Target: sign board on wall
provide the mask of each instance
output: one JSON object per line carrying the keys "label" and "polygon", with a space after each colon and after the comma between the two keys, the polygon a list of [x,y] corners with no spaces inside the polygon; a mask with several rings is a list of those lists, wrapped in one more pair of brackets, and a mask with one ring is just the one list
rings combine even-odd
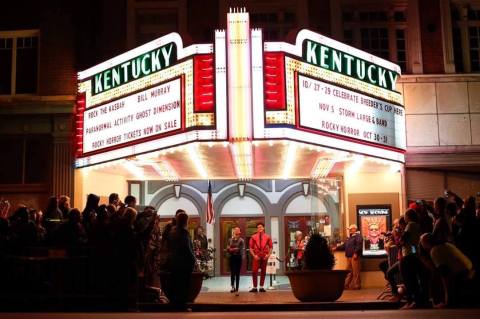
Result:
{"label": "sign board on wall", "polygon": [[405,113],[403,107],[374,98],[337,86],[305,76],[298,75],[299,100],[299,118],[301,127],[334,134],[362,141],[400,149],[406,149],[406,143],[404,130],[405,126]]}
{"label": "sign board on wall", "polygon": [[148,138],[157,137],[176,130],[181,129],[182,124],[181,117],[182,102],[181,93],[181,80],[179,78],[154,87],[105,104],[94,107],[89,109],[84,112],[84,126],[83,130],[84,146],[84,152],[87,153],[97,151]]}
{"label": "sign board on wall", "polygon": [[363,256],[381,256],[386,254],[385,245],[385,235],[391,227],[391,221],[392,211],[390,205],[359,205],[357,208],[358,227],[363,239]]}

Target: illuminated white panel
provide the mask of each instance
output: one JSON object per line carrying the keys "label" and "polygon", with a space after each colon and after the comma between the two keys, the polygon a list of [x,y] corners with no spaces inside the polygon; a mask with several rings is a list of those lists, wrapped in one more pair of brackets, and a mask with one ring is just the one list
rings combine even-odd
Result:
{"label": "illuminated white panel", "polygon": [[227,139],[227,86],[226,61],[226,35],[224,30],[215,30],[215,77],[216,101],[216,125],[219,139]]}
{"label": "illuminated white panel", "polygon": [[236,174],[239,179],[250,179],[253,175],[252,146],[250,142],[252,135],[252,90],[251,73],[252,69],[251,58],[251,43],[249,23],[249,14],[243,9],[238,12],[231,12],[227,14],[227,55],[228,67],[227,71],[228,79],[228,114],[229,138],[232,144],[230,149],[235,166]]}
{"label": "illuminated white panel", "polygon": [[264,77],[262,41],[262,34],[261,30],[251,30],[252,44],[252,88],[253,118],[254,136],[261,136],[263,130],[265,117],[264,116]]}
{"label": "illuminated white panel", "polygon": [[402,149],[406,149],[405,119],[404,108],[361,94],[300,75],[299,80],[299,108],[300,126],[321,131],[328,132],[368,142]]}
{"label": "illuminated white panel", "polygon": [[89,109],[84,113],[83,152],[86,153],[120,145],[126,143],[176,130],[181,128],[181,79],[177,79],[138,93],[104,105]]}
{"label": "illuminated white panel", "polygon": [[227,72],[228,76],[228,99],[229,121],[230,139],[243,140],[251,138],[252,107],[251,100],[252,96],[251,91],[251,56],[249,20],[249,13],[243,12],[227,13],[227,50],[228,68]]}
{"label": "illuminated white panel", "polygon": [[265,139],[280,139],[285,138],[293,140],[332,148],[356,153],[363,154],[404,163],[405,161],[405,157],[403,153],[377,147],[349,141],[331,137],[289,128],[265,128],[264,133]]}

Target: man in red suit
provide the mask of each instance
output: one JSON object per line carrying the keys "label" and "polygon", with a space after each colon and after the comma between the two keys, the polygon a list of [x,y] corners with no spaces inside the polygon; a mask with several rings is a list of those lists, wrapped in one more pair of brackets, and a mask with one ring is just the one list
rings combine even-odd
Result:
{"label": "man in red suit", "polygon": [[265,292],[264,286],[266,269],[267,265],[268,259],[271,253],[273,244],[271,239],[268,235],[264,233],[264,224],[260,221],[257,225],[257,232],[250,238],[249,247],[249,251],[253,258],[252,267],[253,287],[249,292],[257,292],[258,269],[260,269],[261,273],[260,277],[260,292]]}

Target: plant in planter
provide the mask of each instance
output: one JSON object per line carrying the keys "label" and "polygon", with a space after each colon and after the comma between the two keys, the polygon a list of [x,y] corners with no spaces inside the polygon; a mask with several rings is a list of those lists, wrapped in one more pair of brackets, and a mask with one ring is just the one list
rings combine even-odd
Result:
{"label": "plant in planter", "polygon": [[318,270],[332,270],[335,264],[335,259],[326,239],[318,233],[314,233],[310,238],[305,248],[303,258],[303,269]]}
{"label": "plant in planter", "polygon": [[215,249],[210,247],[206,249],[201,249],[195,245],[194,241],[194,252],[196,260],[196,264],[195,271],[202,272],[203,274],[203,279],[208,279],[214,276]]}
{"label": "plant in planter", "polygon": [[310,238],[305,248],[303,261],[304,263],[302,270],[287,271],[286,274],[289,279],[293,293],[298,300],[303,301],[334,301],[338,299],[343,292],[345,278],[349,271],[345,270],[333,270],[335,259],[326,239],[318,233],[314,233]]}

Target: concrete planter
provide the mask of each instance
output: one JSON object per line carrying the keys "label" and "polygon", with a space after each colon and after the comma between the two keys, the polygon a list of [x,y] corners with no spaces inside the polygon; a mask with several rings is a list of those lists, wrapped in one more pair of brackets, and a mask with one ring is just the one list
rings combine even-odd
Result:
{"label": "concrete planter", "polygon": [[[198,295],[201,289],[203,281],[203,272],[193,272],[191,276],[190,286],[188,292],[188,302],[193,303]],[[172,279],[171,273],[167,272],[160,272],[160,278],[161,288],[169,300],[171,295],[173,285],[175,284]]]}
{"label": "concrete planter", "polygon": [[305,302],[317,301],[318,302],[331,302],[337,300],[343,294],[345,279],[349,271],[347,270],[301,270],[299,271],[288,271],[285,273],[289,279],[294,296],[299,300]]}

